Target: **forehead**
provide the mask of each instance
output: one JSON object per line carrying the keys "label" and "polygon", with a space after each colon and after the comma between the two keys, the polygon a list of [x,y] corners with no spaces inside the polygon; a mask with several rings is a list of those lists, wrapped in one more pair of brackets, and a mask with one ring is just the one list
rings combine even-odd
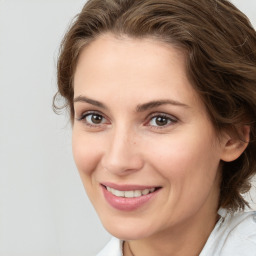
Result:
{"label": "forehead", "polygon": [[158,40],[151,38],[136,39],[127,37],[117,37],[111,34],[103,34],[84,48],[81,53],[78,62],[74,78],[74,89],[75,97],[85,93],[92,97],[100,94],[107,97],[117,95],[124,95],[133,94],[134,98],[138,97],[138,100],[151,100],[150,97],[171,97],[177,100],[187,100],[184,98],[189,98],[193,100],[198,97],[187,77],[186,70],[186,57],[183,51],[176,47]]}
{"label": "forehead", "polygon": [[152,67],[154,63],[158,64],[159,61],[166,62],[161,64],[169,64],[178,60],[182,66],[185,62],[185,51],[178,47],[150,37],[146,38],[133,38],[126,36],[117,36],[111,33],[107,33],[101,35],[84,47],[80,54],[77,65],[86,65],[86,63],[90,64],[91,68],[94,63],[98,68],[100,64],[107,66],[114,64],[118,61],[124,71],[127,64],[129,68],[131,63],[138,65],[139,64],[144,65],[142,67],[149,68],[147,67]]}

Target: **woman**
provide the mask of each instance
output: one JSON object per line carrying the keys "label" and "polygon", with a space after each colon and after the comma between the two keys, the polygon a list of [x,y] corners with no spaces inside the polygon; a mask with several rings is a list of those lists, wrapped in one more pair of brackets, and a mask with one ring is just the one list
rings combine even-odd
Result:
{"label": "woman", "polygon": [[73,150],[74,158],[86,191],[104,226],[114,237],[98,255],[104,256],[131,255],[141,256],[244,255],[256,255],[256,213],[243,211],[248,204],[240,194],[250,189],[250,179],[256,172],[256,143],[255,139],[256,101],[256,33],[246,17],[229,2],[224,0],[89,0],[67,33],[63,41],[58,64],[58,93],[65,98],[73,127]]}

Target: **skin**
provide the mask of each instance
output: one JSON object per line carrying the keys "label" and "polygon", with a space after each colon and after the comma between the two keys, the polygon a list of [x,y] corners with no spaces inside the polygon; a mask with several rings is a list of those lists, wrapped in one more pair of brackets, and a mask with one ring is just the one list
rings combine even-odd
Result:
{"label": "skin", "polygon": [[[232,161],[242,153],[244,147],[225,133],[217,135],[209,118],[204,105],[188,80],[185,69],[185,57],[181,50],[154,39],[132,39],[124,36],[119,38],[108,33],[97,38],[81,52],[74,78],[75,118],[73,126],[73,155],[86,191],[104,226],[111,234],[126,241],[124,248],[125,255],[132,255],[128,247],[128,243],[135,256],[172,255],[174,256],[199,255],[218,218],[217,214],[219,195],[220,171],[220,160]],[[100,183],[109,182],[121,185],[128,184],[145,185],[161,188],[152,200],[136,210],[130,211],[120,211],[109,205],[104,198]],[[173,102],[147,108],[138,107],[148,102],[165,100]],[[165,118],[160,125],[156,122],[156,118],[164,114]],[[101,118],[98,123],[93,119],[90,111],[94,112],[97,118]]]}

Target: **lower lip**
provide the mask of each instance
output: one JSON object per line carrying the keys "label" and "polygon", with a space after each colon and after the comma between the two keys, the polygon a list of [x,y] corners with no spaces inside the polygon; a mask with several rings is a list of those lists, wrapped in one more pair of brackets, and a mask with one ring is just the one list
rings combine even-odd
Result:
{"label": "lower lip", "polygon": [[103,193],[106,200],[112,207],[118,210],[125,211],[133,211],[143,206],[147,203],[148,203],[155,197],[159,190],[159,189],[153,192],[146,195],[143,195],[139,197],[129,198],[122,197],[118,197],[114,195],[110,192],[104,187],[102,187]]}

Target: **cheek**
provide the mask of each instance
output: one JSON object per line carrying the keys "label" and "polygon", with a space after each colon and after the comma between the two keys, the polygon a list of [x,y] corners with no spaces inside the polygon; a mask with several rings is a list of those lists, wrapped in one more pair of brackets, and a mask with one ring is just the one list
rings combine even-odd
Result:
{"label": "cheek", "polygon": [[219,192],[218,191],[219,182],[217,173],[219,164],[218,148],[213,145],[212,141],[207,136],[199,137],[194,137],[186,136],[176,136],[167,142],[162,141],[162,146],[152,150],[151,159],[151,163],[161,176],[165,182],[165,186],[168,190],[168,199],[166,205],[166,212],[175,210],[175,213],[178,219],[183,214],[191,215],[204,204],[210,200],[214,206]]}
{"label": "cheek", "polygon": [[73,131],[72,140],[72,148],[74,160],[76,164],[78,170],[82,178],[88,176],[92,175],[97,166],[100,156],[99,148],[97,148],[96,144],[86,136],[75,131]]}
{"label": "cheek", "polygon": [[169,181],[172,185],[182,187],[182,186],[191,187],[195,186],[201,182],[202,184],[208,183],[208,185],[214,182],[220,159],[218,146],[214,144],[212,140],[213,136],[210,132],[204,134],[196,132],[181,136],[177,135],[161,141],[158,140],[158,146],[154,144],[151,147],[151,155],[149,159],[154,159],[154,162],[151,162],[163,177]]}
{"label": "cheek", "polygon": [[95,178],[97,167],[100,161],[100,156],[101,154],[99,144],[94,142],[96,141],[92,139],[88,136],[84,136],[86,135],[82,132],[78,132],[74,130],[72,137],[72,148],[74,160],[80,175],[82,182],[87,194],[93,205],[97,202],[97,198],[96,193],[94,193],[95,186],[97,185]]}

